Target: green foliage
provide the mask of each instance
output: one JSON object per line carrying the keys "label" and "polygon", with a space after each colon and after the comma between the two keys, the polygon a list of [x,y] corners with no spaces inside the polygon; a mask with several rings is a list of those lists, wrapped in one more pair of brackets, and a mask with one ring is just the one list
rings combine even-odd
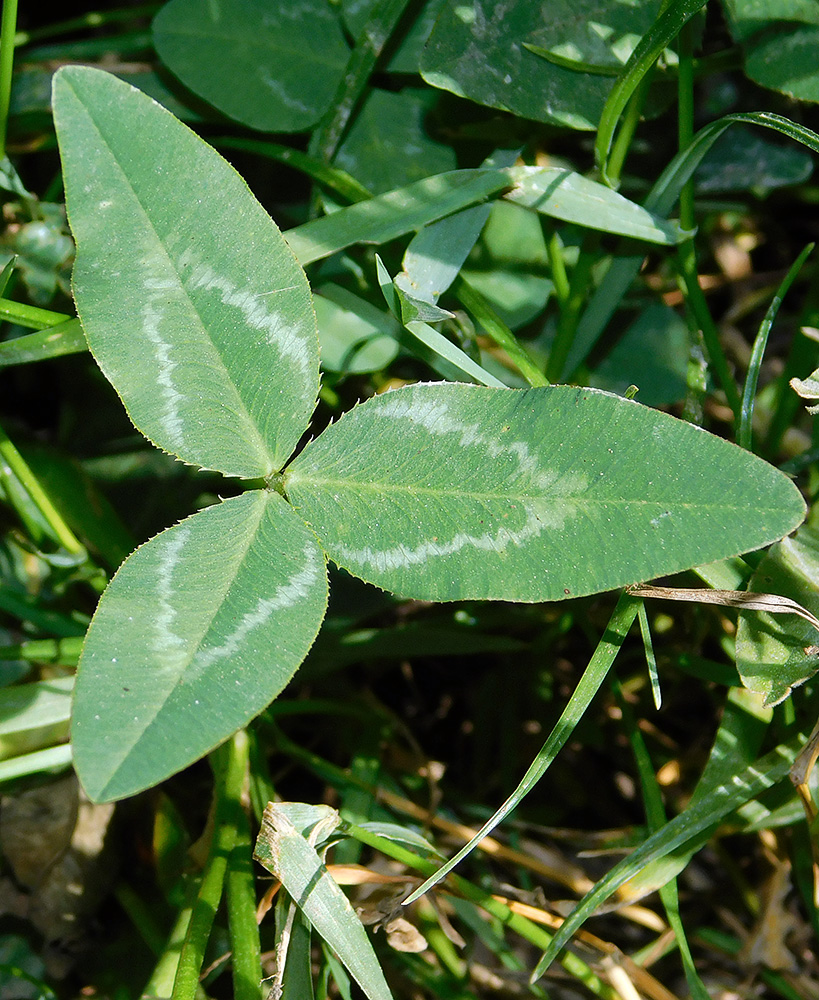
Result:
{"label": "green foliage", "polygon": [[[27,48],[9,121],[18,129],[10,148],[28,150],[27,129],[53,144],[45,67],[105,58],[116,73],[64,65],[52,81],[61,174],[39,198],[22,182],[0,141],[0,188],[6,193],[0,375],[19,379],[0,397],[0,780],[10,787],[73,765],[90,799],[98,804],[136,795],[171,778],[150,804],[158,898],[140,902],[127,884],[119,900],[154,952],[142,979],[91,987],[123,996],[199,998],[231,950],[232,995],[258,1000],[264,951],[276,949],[275,997],[413,994],[472,999],[468,960],[453,948],[448,908],[414,901],[432,891],[449,894],[461,928],[488,944],[499,965],[543,975],[553,959],[575,985],[608,1000],[618,981],[563,947],[588,916],[627,885],[633,895],[657,890],[692,996],[707,997],[683,892],[690,859],[729,824],[736,834],[802,821],[786,776],[810,727],[819,641],[811,623],[793,615],[743,610],[735,637],[726,615],[655,613],[633,592],[605,593],[669,574],[698,574],[706,602],[760,608],[769,592],[818,612],[814,437],[796,394],[819,399],[819,350],[808,335],[783,348],[782,326],[819,327],[814,295],[797,317],[791,303],[806,276],[815,277],[809,246],[784,246],[752,304],[727,267],[722,277],[740,300],[729,319],[739,324],[761,305],[754,348],[745,353],[712,316],[696,254],[717,268],[726,233],[735,249],[777,226],[776,199],[808,184],[819,135],[776,112],[779,93],[816,101],[811,4],[723,1],[726,27],[737,46],[696,58],[704,1],[577,0],[575,3],[170,0],[156,13],[109,11],[16,39]],[[631,746],[647,825],[634,828],[633,806],[609,821],[604,791],[593,823],[627,826],[633,851],[597,883],[550,874],[579,895],[586,894],[554,936],[498,895],[493,871],[474,883],[451,871],[507,818],[548,772],[546,806],[525,804],[543,828],[575,825],[572,784],[555,772],[587,744],[624,769],[621,747]],[[443,856],[399,811],[432,823],[439,770],[401,703],[382,704],[374,679],[397,658],[467,658],[443,760],[474,730],[478,794],[463,810],[483,827],[441,868]],[[702,697],[719,720],[703,772],[662,803],[658,775],[695,711],[654,716],[679,671],[712,682]],[[7,409],[48,358],[56,372],[81,373],[54,435]],[[773,111],[749,111],[718,84],[742,54],[749,77],[770,90]],[[280,883],[273,933],[258,929],[251,851]],[[426,955],[390,956],[382,940],[401,911],[419,923]],[[0,45],[0,124],[5,135],[14,4],[6,4]],[[305,798],[332,793],[334,806],[278,801],[294,764],[311,775]],[[414,874],[388,875],[348,867],[375,850]],[[357,915],[338,881],[373,881],[384,897],[359,896]],[[196,848],[199,871],[184,861],[212,791],[210,832]],[[635,668],[628,632],[639,617],[649,680]],[[804,907],[819,927],[806,873],[808,848],[795,858]],[[646,996],[663,989],[635,958],[628,968]],[[524,881],[530,857],[501,844]],[[642,733],[673,726],[673,735],[653,747]],[[44,970],[22,958],[37,996]],[[607,787],[604,766],[578,783]],[[451,712],[444,692],[428,716]]]}
{"label": "green foliage", "polygon": [[[111,76],[87,69],[65,69],[55,78],[55,119],[61,144],[69,215],[78,246],[74,293],[92,351],[145,435],[184,460],[244,478],[272,477],[339,567],[402,596],[428,600],[485,599],[544,601],[599,592],[764,546],[796,527],[805,504],[789,480],[748,453],[636,403],[586,390],[547,387],[523,391],[436,384],[403,389],[358,406],[306,448],[278,477],[313,408],[319,366],[307,286],[280,234],[230,169],[162,109]],[[151,786],[204,754],[259,712],[286,685],[316,636],[326,602],[322,554],[309,531],[283,507],[277,491],[250,491],[162,533],[127,560],[99,604],[79,668],[72,733],[76,767],[90,796],[116,799]],[[208,187],[224,187],[220,213],[209,210]],[[540,195],[523,184],[514,197],[538,207]],[[184,181],[192,165],[203,179],[201,187]],[[146,155],[151,147],[163,149],[159,167]],[[717,468],[721,479],[717,497],[712,473]]]}

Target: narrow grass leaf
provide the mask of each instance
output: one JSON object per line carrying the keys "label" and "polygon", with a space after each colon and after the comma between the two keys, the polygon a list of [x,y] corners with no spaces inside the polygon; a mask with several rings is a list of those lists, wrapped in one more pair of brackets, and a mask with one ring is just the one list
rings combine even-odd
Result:
{"label": "narrow grass leaf", "polygon": [[270,4],[263,0],[223,0],[204,4],[197,0],[173,0],[163,5],[152,24],[153,40],[161,60],[188,88],[234,120],[264,132],[298,132],[313,126],[331,105],[337,84],[341,80],[349,53],[335,9],[321,0],[299,0],[299,4]]}
{"label": "narrow grass leaf", "polygon": [[663,12],[645,34],[632,53],[622,73],[611,90],[600,118],[595,145],[595,157],[598,166],[605,180],[607,161],[617,123],[629,100],[652,65],[689,19],[705,5],[706,0],[670,0]]}
{"label": "narrow grass leaf", "polygon": [[[682,189],[718,138],[733,124],[744,123],[772,129],[819,154],[819,136],[809,128],[771,112],[749,112],[728,115],[706,126],[698,132],[689,146],[674,157],[652,188],[642,207],[661,217],[666,216],[672,209]],[[563,369],[562,378],[567,379],[588,356],[637,275],[644,260],[643,253],[618,257],[612,263],[593,294],[580,320],[572,346]]]}
{"label": "narrow grass leaf", "polygon": [[428,224],[497,194],[510,186],[512,182],[502,169],[453,171],[429,177],[346,208],[287,231],[285,237],[302,266],[329,256],[356,243],[384,243],[420,229]]}
{"label": "narrow grass leaf", "polygon": [[429,302],[436,302],[439,296],[448,289],[457,276],[479,236],[489,216],[491,205],[477,205],[447,217],[425,227],[413,238],[404,255],[403,266],[413,292],[419,298]]}
{"label": "narrow grass leaf", "polygon": [[[423,301],[413,302],[398,282],[393,280],[377,253],[376,256],[377,279],[386,302],[392,314],[401,320],[405,329],[432,353],[432,358],[426,357],[435,368],[438,357],[454,370],[454,378],[465,374],[480,384],[498,387],[503,387],[503,383],[484,369],[460,348],[428,324],[417,319],[406,319],[410,316],[415,317],[424,305]],[[433,305],[429,305],[429,309],[438,309]]]}
{"label": "narrow grass leaf", "polygon": [[788,743],[780,745],[767,755],[732,775],[731,780],[712,791],[673,819],[609,872],[581,901],[563,923],[533,973],[533,980],[539,978],[589,916],[619,888],[651,863],[656,862],[700,835],[746,802],[782,781],[786,776],[804,741],[802,737],[797,737]]}
{"label": "narrow grass leaf", "polygon": [[464,307],[468,309],[482,329],[498,346],[502,348],[531,386],[547,386],[549,381],[524,347],[495,311],[485,297],[464,278],[459,276],[456,283],[455,293]]}
{"label": "narrow grass leaf", "polygon": [[331,558],[353,574],[402,596],[433,600],[488,599],[539,601],[562,599],[610,589],[757,548],[783,536],[801,522],[806,507],[797,489],[782,473],[734,445],[665,414],[597,390],[558,386],[511,391],[457,384],[421,384],[377,396],[350,411],[307,446],[284,474],[289,500],[314,529]]}
{"label": "narrow grass leaf", "polygon": [[662,703],[662,695],[657,666],[649,624],[644,602],[640,602],[638,616],[648,673],[650,681],[655,709],[660,710]]}
{"label": "narrow grass leaf", "polygon": [[360,242],[381,244],[411,232],[507,190],[508,200],[550,216],[591,228],[665,245],[674,245],[687,236],[676,223],[669,222],[604,186],[566,169],[536,167],[503,167],[452,171],[436,175],[338,211],[288,231],[285,237],[303,266]]}
{"label": "narrow grass leaf", "polygon": [[764,317],[754,342],[743,394],[741,411],[737,432],[737,442],[740,446],[752,450],[752,426],[755,398],[759,374],[769,334],[783,299],[798,275],[802,267],[816,244],[810,243],[803,250],[791,266],[778,288]]}
{"label": "narrow grass leaf", "polygon": [[405,904],[418,898],[443,879],[486,837],[509,815],[540,780],[569,738],[602,684],[617,655],[638,612],[640,602],[624,593],[620,597],[606,629],[582,677],[550,735],[516,789],[470,841],[437,871],[407,897]]}
{"label": "narrow grass leaf", "polygon": [[0,368],[54,358],[71,354],[83,352],[89,348],[79,320],[72,319],[58,325],[0,343]]}
{"label": "narrow grass leaf", "polygon": [[71,695],[74,685],[74,677],[57,677],[25,684],[9,686],[0,690],[0,760],[39,749],[49,744],[64,742],[67,737],[71,706]]}
{"label": "narrow grass leaf", "polygon": [[3,783],[37,774],[48,773],[52,774],[61,772],[72,765],[72,752],[69,744],[64,743],[59,745],[16,756],[0,762],[0,787]]}
{"label": "narrow grass leaf", "polygon": [[112,801],[155,784],[206,754],[265,707],[288,683],[316,636],[326,607],[327,591],[324,557],[312,534],[277,493],[253,490],[193,515],[136,550],[118,571],[102,598],[90,628],[77,676],[72,732],[77,771],[91,799]]}
{"label": "narrow grass leaf", "polygon": [[155,444],[189,463],[243,477],[265,476],[281,468],[307,425],[318,391],[318,343],[307,280],[277,228],[233,168],[178,120],[145,95],[102,71],[71,65],[57,73],[54,84],[55,120],[62,154],[69,219],[78,245],[73,279],[76,304],[93,355],[122,398],[133,422]]}
{"label": "narrow grass leaf", "polygon": [[674,245],[691,235],[682,230],[678,224],[660,218],[606,186],[567,169],[521,166],[508,169],[516,187],[503,196],[508,200],[551,217],[592,229],[629,237],[663,245]]}
{"label": "narrow grass leaf", "polygon": [[370,1000],[392,1000],[392,996],[364,927],[344,894],[325,867],[311,840],[276,803],[269,803],[265,811],[255,853],[256,859],[281,881],[282,885],[314,927],[316,931],[333,949]]}

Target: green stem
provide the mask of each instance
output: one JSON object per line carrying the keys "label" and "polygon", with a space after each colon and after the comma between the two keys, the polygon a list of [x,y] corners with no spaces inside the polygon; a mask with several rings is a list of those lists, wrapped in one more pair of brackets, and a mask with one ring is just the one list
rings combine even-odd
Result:
{"label": "green stem", "polygon": [[[678,80],[678,147],[680,151],[687,149],[693,141],[694,129],[694,77],[693,54],[694,39],[691,22],[687,22],[681,29],[678,42],[679,65]],[[680,223],[685,230],[693,230],[695,226],[693,175],[685,183],[680,193]]]}
{"label": "green stem", "polygon": [[171,994],[175,976],[179,966],[180,954],[188,932],[194,905],[201,886],[201,875],[190,879],[186,889],[186,900],[177,913],[176,919],[157,963],[143,991],[143,997],[166,997]]}
{"label": "green stem", "polygon": [[32,30],[17,33],[15,42],[18,47],[58,37],[65,34],[77,32],[86,29],[92,29],[126,20],[132,20],[139,17],[152,17],[161,8],[162,4],[147,4],[147,5],[111,11],[92,11],[77,17]]}
{"label": "green stem", "polygon": [[[241,788],[232,790],[240,794],[234,801],[236,835],[227,875],[227,899],[228,919],[232,952],[233,1000],[259,1000],[261,993],[262,970],[259,930],[256,918],[256,900],[252,853],[253,847],[249,818],[242,805]],[[242,766],[243,774],[247,774],[249,767],[249,738],[243,730],[234,737],[238,752],[243,756]]]}
{"label": "green stem", "polygon": [[357,40],[331,106],[331,110],[314,132],[308,146],[308,154],[329,163],[335,154],[352,114],[362,95],[381,52],[400,21],[409,0],[379,0],[369,13],[365,29]]}
{"label": "green stem", "polygon": [[17,15],[17,0],[3,0],[2,18],[0,22],[0,162],[6,157],[7,122],[9,110],[14,53]]}
{"label": "green stem", "polygon": [[[679,245],[677,252],[677,265],[685,289],[687,304],[692,313],[696,325],[701,331],[710,363],[737,421],[740,415],[741,403],[739,393],[720,342],[719,335],[698,280],[698,267],[693,240],[689,239]],[[690,148],[693,140],[694,98],[693,34],[690,22],[682,26],[679,36],[678,113],[678,145],[681,153]],[[689,177],[682,187],[679,197],[680,221],[683,229],[694,231],[695,224],[693,177]]]}
{"label": "green stem", "polygon": [[555,339],[550,355],[546,373],[549,382],[558,382],[564,377],[564,370],[575,336],[583,307],[586,300],[593,267],[597,260],[601,236],[599,232],[586,232],[578,259],[572,273],[568,297],[560,311]]}
{"label": "green stem", "polygon": [[482,294],[459,275],[452,289],[464,307],[471,312],[476,321],[496,344],[505,350],[510,359],[514,362],[525,379],[533,386],[545,386],[549,384],[539,367],[529,355],[527,351],[497,314]]}
{"label": "green stem", "polygon": [[62,517],[58,512],[32,472],[2,428],[0,426],[0,478],[13,475],[24,489],[49,526],[56,540],[68,553],[83,557],[86,553],[85,548],[70,529]]}
{"label": "green stem", "polygon": [[562,310],[568,301],[570,292],[570,283],[566,270],[563,255],[563,244],[559,235],[552,225],[544,220],[544,228],[550,228],[551,232],[547,241],[547,252],[556,299]]}
{"label": "green stem", "polygon": [[643,107],[653,75],[651,69],[642,80],[632,95],[626,108],[612,148],[607,166],[607,173],[612,184],[617,185],[636,129],[639,124]]}
{"label": "green stem", "polygon": [[219,148],[237,149],[257,154],[290,166],[333,191],[351,203],[368,200],[372,197],[372,193],[344,170],[330,166],[325,162],[293,148],[264,140],[224,136],[209,140],[211,144]]}
{"label": "green stem", "polygon": [[175,977],[172,1000],[195,1000],[206,947],[221,898],[229,859],[236,844],[237,832],[237,803],[241,801],[247,767],[247,744],[245,734],[241,731],[211,754],[211,758],[216,776],[214,795],[215,802],[213,832],[210,850],[197,898],[193,906]]}

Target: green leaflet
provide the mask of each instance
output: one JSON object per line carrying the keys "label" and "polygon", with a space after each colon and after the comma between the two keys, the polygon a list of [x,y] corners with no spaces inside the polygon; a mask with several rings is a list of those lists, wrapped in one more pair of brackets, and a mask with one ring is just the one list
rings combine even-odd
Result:
{"label": "green leaflet", "polygon": [[[796,687],[812,677],[819,668],[819,635],[809,622],[792,615],[786,616],[758,612],[740,614],[736,646],[737,667],[746,687],[765,696],[765,705],[777,705]],[[806,524],[792,537],[786,538],[774,545],[761,561],[747,588],[752,591],[777,594],[793,599],[815,614],[819,613],[819,592],[816,587],[819,576],[819,531],[811,524]]]}
{"label": "green leaflet", "polygon": [[72,732],[76,768],[88,794],[97,801],[123,797],[155,784],[204,755],[261,711],[287,684],[315,638],[326,608],[327,588],[324,557],[313,535],[276,492],[255,490],[201,511],[142,545],[124,563],[103,595],[89,630],[77,677]]}
{"label": "green leaflet", "polygon": [[408,387],[374,398],[352,410],[307,446],[285,473],[285,488],[295,507],[317,533],[330,558],[357,576],[404,596],[435,600],[482,599],[545,601],[603,591],[757,548],[791,531],[804,517],[804,502],[794,485],[781,473],[749,453],[681,421],[604,392],[566,387],[509,390],[454,384],[429,384]]}
{"label": "green leaflet", "polygon": [[582,129],[595,129],[612,83],[611,78],[570,70],[540,58],[523,46],[531,44],[568,56],[595,61],[620,61],[630,53],[635,40],[650,28],[660,6],[659,2],[615,3],[598,0],[554,0],[546,5],[518,0],[499,5],[491,0],[474,0],[464,3],[450,0],[439,16],[422,56],[421,71],[426,82],[491,107],[502,108],[522,117]]}
{"label": "green leaflet", "polygon": [[227,115],[251,127],[266,132],[292,132],[305,130],[318,121],[330,105],[350,54],[333,7],[322,0],[299,0],[298,4],[271,4],[263,0],[172,0],[161,9],[153,23],[153,41],[162,60],[185,85]]}
{"label": "green leaflet", "polygon": [[819,32],[819,11],[814,3],[795,0],[768,0],[764,4],[756,0],[726,0],[724,7],[728,28],[734,40],[742,46],[744,73],[759,85],[773,89],[799,100],[816,102],[819,98],[819,83],[815,55]]}
{"label": "green leaflet", "polygon": [[122,398],[135,425],[156,444],[189,463],[243,477],[266,476],[282,467],[308,422],[318,391],[318,345],[307,280],[277,228],[236,172],[210,147],[153,101],[105,72],[75,66],[63,68],[54,79],[54,110],[64,169],[68,212],[78,249],[73,281],[78,312],[96,360]]}

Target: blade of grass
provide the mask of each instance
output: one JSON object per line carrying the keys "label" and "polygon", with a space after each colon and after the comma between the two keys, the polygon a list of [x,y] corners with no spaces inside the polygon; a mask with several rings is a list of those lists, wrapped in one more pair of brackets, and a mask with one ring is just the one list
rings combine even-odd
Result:
{"label": "blade of grass", "polygon": [[578,259],[571,273],[568,296],[562,305],[558,319],[555,338],[551,350],[547,367],[547,377],[553,382],[559,382],[576,336],[583,305],[587,298],[593,267],[597,261],[601,238],[599,232],[585,232]]}
{"label": "blade of grass", "polygon": [[652,692],[655,708],[660,710],[662,702],[662,694],[658,674],[656,660],[654,653],[652,639],[644,601],[641,601],[638,611],[638,617]]}
{"label": "blade of grass", "polygon": [[545,376],[509,328],[496,313],[485,297],[459,275],[454,284],[453,291],[463,306],[471,312],[476,321],[496,344],[504,350],[531,386],[544,386],[550,384]]}
{"label": "blade of grass", "polygon": [[67,666],[76,666],[84,643],[84,636],[59,639],[38,639],[26,641],[18,644],[0,646],[0,662],[4,661],[21,660]]}
{"label": "blade of grass", "polygon": [[[402,324],[404,328],[435,354],[480,384],[503,388],[507,387],[502,382],[469,357],[464,351],[426,323],[414,320]],[[388,306],[399,321],[403,322],[401,314],[401,294],[378,255],[376,255],[377,279]]]}
{"label": "blade of grass", "polygon": [[0,762],[0,786],[9,781],[42,773],[57,773],[71,766],[72,758],[70,744],[61,744],[14,757]]}
{"label": "blade of grass", "polygon": [[737,443],[748,450],[752,450],[752,427],[754,406],[759,374],[770,331],[783,300],[815,245],[811,242],[803,250],[791,266],[778,288],[767,310],[754,342],[741,403],[741,409],[737,429]]}
{"label": "blade of grass", "polygon": [[[661,794],[650,755],[631,708],[616,678],[612,678],[612,687],[632,749],[638,773],[648,828],[654,834],[666,824],[666,816]],[[709,995],[697,972],[680,914],[676,879],[672,879],[658,891],[669,922],[675,936],[675,941],[679,950],[688,987],[694,1000],[709,1000]],[[641,617],[645,614],[643,605]]]}
{"label": "blade of grass", "polygon": [[366,201],[374,195],[343,169],[331,166],[315,157],[293,148],[264,140],[223,136],[211,140],[211,144],[218,148],[234,149],[257,154],[292,167],[324,186],[351,203]]}
{"label": "blade of grass", "polygon": [[241,731],[211,754],[216,776],[214,792],[215,812],[209,855],[182,946],[173,986],[172,1000],[195,1000],[205,951],[222,893],[229,860],[236,844],[237,832],[237,806],[240,802],[247,769],[247,739]]}
{"label": "blade of grass", "polygon": [[639,602],[624,591],[620,596],[605,631],[582,677],[552,732],[518,786],[512,794],[469,842],[451,859],[412,893],[405,902],[409,903],[421,896],[453,870],[474,848],[487,835],[506,818],[539,781],[568,739],[599,689],[613,663],[638,612]]}
{"label": "blade of grass", "polygon": [[5,298],[0,298],[0,320],[6,320],[27,328],[41,330],[63,324],[72,319],[69,315],[29,305]]}
{"label": "blade of grass", "polygon": [[382,51],[395,30],[410,0],[379,0],[369,11],[366,24],[353,49],[328,113],[312,134],[308,147],[309,154],[327,162],[331,161],[337,150],[354,110],[360,99]]}
{"label": "blade of grass", "polygon": [[678,34],[685,23],[705,5],[706,0],[672,0],[635,48],[610,93],[600,118],[595,145],[595,159],[604,182],[613,186],[608,174],[608,159],[617,123],[630,98],[662,52]]}
{"label": "blade of grass", "polygon": [[306,223],[285,232],[285,237],[302,266],[329,256],[355,243],[383,243],[419,229],[429,223],[505,190],[512,183],[505,170],[456,170],[430,177]]}
{"label": "blade of grass", "polygon": [[67,525],[34,475],[1,426],[0,428],[0,483],[13,478],[20,484],[49,527],[55,541],[67,552],[83,561],[88,557],[84,547]]}
{"label": "blade of grass", "polygon": [[[259,929],[256,917],[256,896],[252,856],[253,844],[248,816],[242,806],[242,788],[232,790],[238,792],[233,801],[233,811],[235,826],[235,840],[228,867],[227,878],[227,908],[232,954],[233,997],[237,1000],[260,1000],[262,975]],[[249,767],[249,741],[246,732],[242,731],[234,737],[244,775]]]}
{"label": "blade of grass", "polygon": [[53,326],[49,326],[34,333],[0,342],[0,368],[44,360],[87,351],[88,347],[84,332],[78,319],[71,319]]}
{"label": "blade of grass", "polygon": [[589,916],[622,885],[641,871],[645,866],[666,856],[679,847],[693,840],[709,827],[718,823],[740,806],[786,778],[789,770],[804,742],[804,736],[797,736],[786,744],[781,744],[768,754],[732,776],[730,780],[704,796],[650,837],[636,850],[612,869],[581,901],[566,919],[538,964],[532,980],[539,978]]}
{"label": "blade of grass", "polygon": [[2,11],[2,17],[0,21],[0,161],[6,158],[6,141],[14,55],[17,15],[17,0],[3,0]]}
{"label": "blade of grass", "polygon": [[18,46],[23,46],[91,28],[96,29],[103,25],[115,24],[121,21],[130,21],[141,16],[153,16],[160,8],[162,4],[152,3],[140,6],[130,6],[123,9],[108,11],[92,11],[70,19],[25,31],[18,32],[14,42]]}
{"label": "blade of grass", "polygon": [[[699,131],[690,145],[676,155],[666,168],[643,203],[643,207],[659,216],[666,216],[672,209],[684,185],[716,141],[732,124],[743,123],[772,129],[819,154],[819,135],[802,125],[797,124],[784,117],[768,112],[743,112],[729,115],[709,124]],[[642,266],[644,256],[628,253],[628,244],[622,244],[619,252],[600,281],[581,318],[560,380],[565,382],[586,359],[606,327]]]}

